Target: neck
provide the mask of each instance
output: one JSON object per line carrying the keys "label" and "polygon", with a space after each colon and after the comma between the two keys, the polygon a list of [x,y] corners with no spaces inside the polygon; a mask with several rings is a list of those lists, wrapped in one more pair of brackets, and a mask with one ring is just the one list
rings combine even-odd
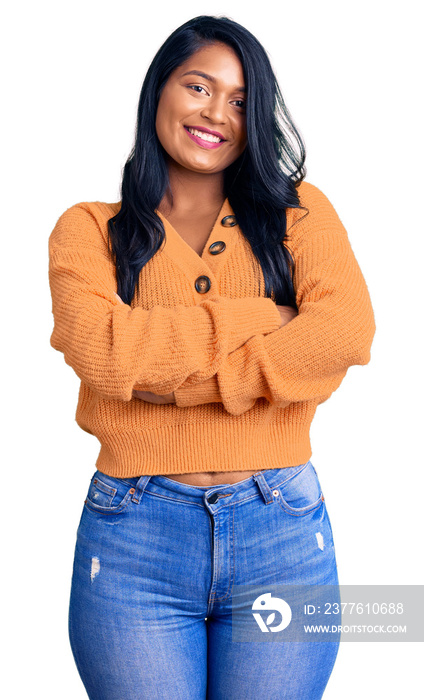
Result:
{"label": "neck", "polygon": [[214,211],[220,208],[225,200],[223,172],[215,173],[199,173],[185,169],[174,163],[169,163],[168,167],[169,179],[169,186],[157,209],[165,216],[171,213],[188,213],[198,211],[201,203],[202,212]]}

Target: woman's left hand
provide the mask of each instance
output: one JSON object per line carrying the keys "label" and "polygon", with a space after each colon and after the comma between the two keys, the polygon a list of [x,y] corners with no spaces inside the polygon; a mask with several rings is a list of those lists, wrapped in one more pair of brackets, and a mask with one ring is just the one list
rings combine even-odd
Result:
{"label": "woman's left hand", "polygon": [[157,395],[152,392],[145,391],[133,390],[132,395],[134,397],[151,403],[160,404],[176,403],[175,398],[174,392],[164,395]]}

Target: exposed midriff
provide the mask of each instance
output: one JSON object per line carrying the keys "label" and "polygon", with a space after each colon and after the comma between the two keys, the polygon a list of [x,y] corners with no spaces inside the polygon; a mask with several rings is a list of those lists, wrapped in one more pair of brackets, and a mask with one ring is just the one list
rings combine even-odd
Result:
{"label": "exposed midriff", "polygon": [[195,473],[173,474],[165,474],[168,478],[191,485],[200,486],[213,486],[221,484],[233,484],[246,479],[261,470],[254,470],[252,471],[238,471],[226,472],[212,471]]}

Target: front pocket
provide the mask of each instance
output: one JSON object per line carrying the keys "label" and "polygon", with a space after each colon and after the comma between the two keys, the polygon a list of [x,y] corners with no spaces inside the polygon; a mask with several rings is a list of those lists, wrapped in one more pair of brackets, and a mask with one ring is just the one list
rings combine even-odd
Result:
{"label": "front pocket", "polygon": [[117,492],[117,488],[113,487],[106,483],[98,477],[93,477],[87,496],[92,502],[104,507],[110,507]]}
{"label": "front pocket", "polygon": [[135,490],[128,481],[110,476],[96,470],[90,482],[87,495],[84,504],[90,510],[102,513],[115,513],[122,512],[128,505]]}
{"label": "front pocket", "polygon": [[282,509],[294,515],[304,515],[316,509],[323,504],[324,498],[319,480],[315,469],[309,460],[303,468],[274,489],[279,492],[276,498]]}

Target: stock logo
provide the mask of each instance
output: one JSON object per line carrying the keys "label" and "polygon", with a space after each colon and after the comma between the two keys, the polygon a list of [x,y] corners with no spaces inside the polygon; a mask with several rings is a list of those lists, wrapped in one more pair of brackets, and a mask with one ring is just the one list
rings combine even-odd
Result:
{"label": "stock logo", "polygon": [[[262,632],[278,632],[283,630],[290,624],[292,617],[292,612],[290,607],[287,602],[280,598],[271,595],[271,593],[266,593],[256,598],[252,606],[252,611],[259,610],[262,612],[253,612],[253,616],[255,619]],[[281,621],[277,626],[272,626],[276,618],[276,611],[279,612],[281,616]],[[269,610],[273,610],[267,617],[265,623],[261,613]]]}

